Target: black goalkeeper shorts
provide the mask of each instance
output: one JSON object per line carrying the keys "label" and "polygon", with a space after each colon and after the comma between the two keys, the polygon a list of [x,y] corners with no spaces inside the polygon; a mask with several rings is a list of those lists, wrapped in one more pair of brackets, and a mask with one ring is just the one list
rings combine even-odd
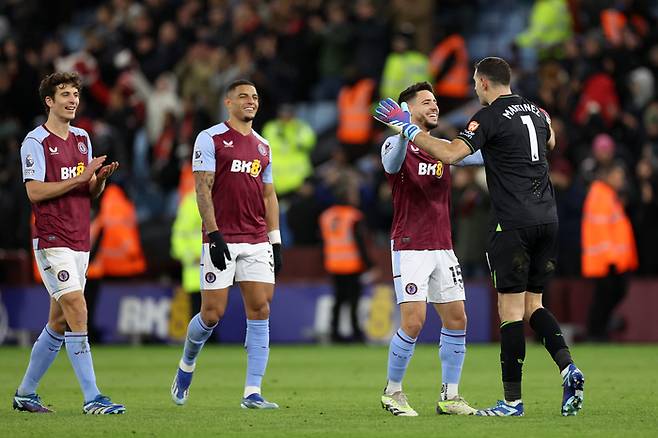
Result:
{"label": "black goalkeeper shorts", "polygon": [[550,223],[518,229],[497,231],[490,232],[487,253],[487,257],[494,287],[501,293],[517,293],[527,291],[537,293],[542,293],[546,284],[555,272],[557,260],[557,245],[558,223]]}

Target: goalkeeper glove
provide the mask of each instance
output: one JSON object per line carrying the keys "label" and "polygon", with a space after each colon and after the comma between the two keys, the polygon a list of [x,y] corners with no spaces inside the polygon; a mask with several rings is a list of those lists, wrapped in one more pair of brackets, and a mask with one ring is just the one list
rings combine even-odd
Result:
{"label": "goalkeeper glove", "polygon": [[418,126],[410,122],[410,115],[406,102],[403,103],[401,108],[392,98],[387,98],[387,99],[380,101],[375,111],[376,113],[374,116],[377,120],[385,124],[395,131],[400,133],[413,142],[414,139],[421,130]]}

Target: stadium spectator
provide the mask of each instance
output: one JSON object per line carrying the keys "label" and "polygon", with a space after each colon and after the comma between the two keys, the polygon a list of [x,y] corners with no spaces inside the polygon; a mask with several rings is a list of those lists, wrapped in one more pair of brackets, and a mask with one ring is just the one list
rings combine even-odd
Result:
{"label": "stadium spectator", "polygon": [[429,59],[429,69],[433,79],[437,97],[441,103],[441,111],[447,113],[464,103],[469,96],[472,89],[470,82],[470,62],[465,39],[459,34],[455,32],[448,35],[441,39],[431,51]]}
{"label": "stadium spectator", "polygon": [[486,232],[489,213],[489,198],[485,188],[480,185],[477,176],[481,169],[471,167],[456,168],[452,176],[452,204],[454,221],[453,232],[455,244],[454,250],[460,262],[462,274],[465,278],[471,278],[486,277],[487,269],[486,259],[484,255],[486,251]]}
{"label": "stadium spectator", "polygon": [[637,209],[634,220],[634,226],[635,234],[643,237],[637,240],[637,245],[639,264],[639,268],[638,273],[644,275],[651,275],[658,272],[658,259],[655,255],[655,249],[658,248],[658,234],[653,231],[655,226],[658,222],[658,167],[655,156],[651,152],[651,150],[647,147],[643,156],[638,162],[636,168],[636,176],[638,185],[639,197]]}
{"label": "stadium spectator", "polygon": [[555,49],[560,49],[561,43],[570,38],[572,31],[572,22],[567,0],[536,0],[531,11],[528,28],[516,37],[516,42],[520,47],[532,49],[536,51],[540,59],[544,59],[551,55],[551,51]]}
{"label": "stadium spectator", "polygon": [[374,0],[357,0],[354,4],[354,10],[356,17],[354,25],[354,39],[352,43],[353,51],[353,63],[359,76],[372,79],[378,81],[381,75],[386,58],[389,52],[390,35],[389,34],[389,24],[383,19],[384,15],[378,13]]}
{"label": "stadium spectator", "polygon": [[316,246],[321,242],[318,222],[318,218],[322,209],[317,199],[315,192],[315,187],[311,179],[306,179],[293,195],[287,200],[289,205],[286,214],[286,220],[288,228],[292,235],[290,240],[293,245],[300,246]]}
{"label": "stadium spectator", "polygon": [[587,186],[593,182],[596,174],[600,168],[609,166],[615,159],[615,154],[616,146],[613,138],[607,134],[603,133],[598,135],[592,140],[591,154],[582,161],[579,171],[579,177],[583,183]]}
{"label": "stadium spectator", "polygon": [[624,188],[626,175],[624,167],[619,164],[612,163],[599,169],[597,173],[597,178],[590,187],[583,207],[582,230],[582,273],[585,278],[594,278],[595,288],[594,297],[588,314],[588,338],[593,341],[608,340],[611,320],[615,308],[625,296],[628,288],[628,273],[638,269],[638,258],[633,229],[618,194]]}
{"label": "stadium spectator", "polygon": [[176,91],[176,78],[170,73],[163,73],[158,76],[153,87],[138,69],[132,72],[132,86],[133,86],[138,98],[144,102],[146,107],[146,116],[145,125],[149,143],[153,145],[157,142],[165,127],[168,114],[180,118],[182,114],[182,106],[181,101]]}
{"label": "stadium spectator", "polygon": [[346,9],[340,1],[330,1],[325,8],[326,22],[318,14],[309,18],[309,24],[319,52],[317,58],[318,81],[313,90],[313,98],[319,100],[335,100],[342,84],[342,77],[351,60],[352,55],[353,25],[349,22]]}
{"label": "stadium spectator", "polygon": [[289,104],[281,104],[276,118],[266,123],[263,129],[263,135],[270,143],[272,154],[278,158],[272,163],[273,173],[277,180],[276,190],[279,198],[290,195],[300,187],[305,179],[311,175],[312,167],[310,155],[315,145],[316,139],[315,133],[308,124],[294,115],[294,108]]}
{"label": "stadium spectator", "polygon": [[414,30],[414,37],[413,46],[422,53],[429,53],[432,48],[433,33],[438,29],[444,26],[433,26],[432,18],[436,11],[440,7],[444,7],[443,3],[439,4],[431,0],[415,0],[411,8],[409,3],[404,0],[390,0],[390,7],[392,14],[393,26],[398,29],[407,25],[411,25]]}
{"label": "stadium spectator", "polygon": [[371,110],[370,106],[374,97],[376,82],[372,79],[358,77],[355,69],[350,69],[349,78],[340,90],[337,103],[338,111],[338,124],[336,134],[338,140],[345,146],[345,150],[350,160],[363,155],[369,148],[373,133]]}
{"label": "stadium spectator", "polygon": [[200,312],[201,308],[200,277],[200,268],[202,241],[202,223],[196,200],[196,194],[193,190],[188,192],[182,197],[172,229],[171,240],[171,254],[173,258],[179,261],[182,267],[182,288],[188,295],[191,302],[191,314],[186,317],[191,318]]}
{"label": "stadium spectator", "polygon": [[381,96],[397,96],[404,90],[409,83],[417,83],[431,80],[430,76],[428,56],[415,50],[413,43],[413,30],[406,25],[402,30],[393,36],[392,43],[392,51],[387,57],[382,74],[379,92]]}
{"label": "stadium spectator", "polygon": [[[334,301],[331,320],[331,342],[344,342],[348,341],[363,342],[365,338],[358,319],[358,306],[362,291],[361,277],[367,271],[372,269],[373,265],[367,251],[365,241],[365,225],[364,216],[358,207],[360,202],[358,187],[350,180],[339,184],[335,189],[335,195],[336,203],[324,211],[319,217],[319,225],[323,242],[324,266],[326,271],[331,275],[334,289]],[[351,337],[344,337],[339,332],[339,326],[341,310],[344,304],[349,304],[351,328]]]}

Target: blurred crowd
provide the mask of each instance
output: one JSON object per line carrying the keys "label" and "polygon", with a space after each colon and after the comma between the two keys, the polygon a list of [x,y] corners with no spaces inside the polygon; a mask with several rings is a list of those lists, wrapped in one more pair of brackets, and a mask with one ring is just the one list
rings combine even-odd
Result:
{"label": "blurred crowd", "polygon": [[[580,275],[582,204],[599,169],[615,162],[626,171],[619,194],[636,232],[640,274],[658,275],[658,259],[652,253],[658,242],[658,106],[656,83],[658,71],[658,8],[650,1],[538,0],[469,1],[393,0],[66,0],[47,2],[34,0],[5,0],[0,6],[0,209],[3,213],[0,248],[29,248],[29,206],[21,180],[19,148],[25,133],[45,120],[37,91],[41,77],[56,70],[78,70],[85,82],[76,124],[90,132],[95,155],[105,154],[122,164],[115,179],[136,206],[144,250],[152,267],[169,251],[169,235],[182,195],[191,149],[198,131],[226,119],[222,90],[237,77],[253,80],[260,94],[260,109],[254,125],[273,145],[275,183],[282,205],[282,230],[285,245],[319,245],[318,215],[335,201],[335,192],[357,186],[372,241],[386,246],[392,215],[391,197],[379,159],[379,148],[387,133],[368,116],[379,97],[394,97],[411,82],[428,80],[436,87],[441,115],[437,136],[451,138],[479,107],[472,91],[472,64],[482,56],[503,55],[514,68],[513,90],[540,104],[552,116],[558,147],[550,156],[552,180],[557,192],[561,235],[559,272],[567,276]],[[474,168],[453,168],[454,240],[466,277],[487,274],[484,252],[489,201],[482,170]]]}

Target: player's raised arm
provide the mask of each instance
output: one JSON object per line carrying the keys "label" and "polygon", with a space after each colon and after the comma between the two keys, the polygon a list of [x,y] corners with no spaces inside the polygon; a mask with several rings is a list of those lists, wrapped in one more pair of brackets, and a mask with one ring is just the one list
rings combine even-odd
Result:
{"label": "player's raised arm", "polygon": [[469,146],[459,138],[454,139],[450,141],[433,137],[429,134],[422,132],[412,140],[416,146],[430,154],[432,157],[445,163],[454,164],[458,163],[472,152]]}
{"label": "player's raised arm", "polygon": [[467,156],[461,160],[453,164],[460,167],[473,166],[484,166],[484,161],[481,150],[477,150],[476,152]]}
{"label": "player's raised arm", "polygon": [[374,117],[380,122],[385,124],[397,132],[401,132],[403,136],[410,140],[418,147],[431,155],[436,159],[446,163],[453,164],[459,161],[472,152],[471,148],[464,142],[459,139],[455,139],[450,142],[446,140],[438,139],[423,131],[416,125],[410,122],[410,114],[398,105],[393,99],[387,98],[379,103],[376,109],[376,113]]}
{"label": "player's raised arm", "polygon": [[399,172],[406,156],[406,152],[408,140],[402,135],[388,137],[382,146],[381,155],[382,164],[386,173],[391,174]]}

